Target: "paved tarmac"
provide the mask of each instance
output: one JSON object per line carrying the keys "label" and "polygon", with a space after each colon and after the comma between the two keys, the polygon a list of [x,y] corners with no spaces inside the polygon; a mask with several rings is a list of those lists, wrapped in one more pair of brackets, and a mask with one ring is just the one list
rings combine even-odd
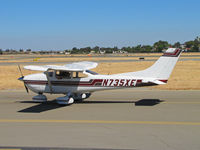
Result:
{"label": "paved tarmac", "polygon": [[32,93],[28,94],[23,90],[14,90],[0,91],[0,150],[5,149],[63,149],[61,148],[70,149],[74,148],[89,149],[128,149],[151,150],[159,149],[160,150],[187,150],[189,149],[196,150],[200,149],[200,98],[200,91],[170,91],[150,90],[142,88],[126,89],[108,91],[96,92],[88,99],[81,103],[76,103],[72,105],[62,107],[56,104],[54,100],[58,95],[47,95],[49,102],[43,104],[31,102],[31,98],[36,94]]}

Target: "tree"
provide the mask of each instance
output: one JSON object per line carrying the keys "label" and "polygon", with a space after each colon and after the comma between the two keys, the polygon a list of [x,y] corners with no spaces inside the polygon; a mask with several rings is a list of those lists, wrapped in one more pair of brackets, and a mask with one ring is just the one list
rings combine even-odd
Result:
{"label": "tree", "polygon": [[186,48],[192,48],[194,45],[194,41],[187,41],[186,43],[185,41]]}
{"label": "tree", "polygon": [[151,52],[152,50],[152,46],[148,45],[143,45],[141,48],[140,52]]}
{"label": "tree", "polygon": [[197,36],[195,40],[198,40],[196,41],[200,42],[200,38]]}
{"label": "tree", "polygon": [[78,49],[75,47],[73,47],[71,53],[72,54],[78,54],[79,53],[79,49]]}
{"label": "tree", "polygon": [[142,46],[141,45],[137,45],[134,49],[134,52],[140,52]]}
{"label": "tree", "polygon": [[20,49],[19,52],[23,53],[25,51],[22,49]]}
{"label": "tree", "polygon": [[176,48],[180,48],[181,45],[180,42],[175,42],[177,43],[174,43],[173,47]]}
{"label": "tree", "polygon": [[92,49],[96,52],[94,53],[96,53],[100,51],[100,47],[96,46]]}
{"label": "tree", "polygon": [[31,52],[31,49],[27,49],[26,52]]}
{"label": "tree", "polygon": [[3,53],[3,50],[1,48],[0,50],[0,55],[4,54]]}
{"label": "tree", "polygon": [[199,51],[199,48],[200,42],[198,38],[198,37],[194,40],[194,44],[191,50],[197,52]]}
{"label": "tree", "polygon": [[91,51],[91,47],[86,47],[84,48],[80,48],[80,52],[83,53],[89,54]]}
{"label": "tree", "polygon": [[153,47],[154,46],[156,52],[163,52],[161,51],[169,47],[169,43],[166,41],[160,41],[162,40],[159,41],[155,43],[154,43]]}
{"label": "tree", "polygon": [[113,51],[118,51],[119,50],[117,46],[116,45],[113,49]]}

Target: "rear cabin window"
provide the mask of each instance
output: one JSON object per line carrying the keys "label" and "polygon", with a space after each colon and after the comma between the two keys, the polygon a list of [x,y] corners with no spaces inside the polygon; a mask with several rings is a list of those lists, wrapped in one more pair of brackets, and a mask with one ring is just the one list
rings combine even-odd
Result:
{"label": "rear cabin window", "polygon": [[82,78],[87,77],[87,75],[82,73],[83,72],[73,72],[73,78]]}

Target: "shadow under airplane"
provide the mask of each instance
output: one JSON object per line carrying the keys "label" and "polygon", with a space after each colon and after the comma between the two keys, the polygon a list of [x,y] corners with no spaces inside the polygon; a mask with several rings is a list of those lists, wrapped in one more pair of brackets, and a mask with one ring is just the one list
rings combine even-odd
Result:
{"label": "shadow under airplane", "polygon": [[162,103],[160,102],[164,102],[164,100],[156,99],[142,99],[138,101],[133,102],[135,103],[135,106],[152,106]]}
{"label": "shadow under airplane", "polygon": [[31,101],[22,101],[19,103],[34,103],[39,105],[32,106],[28,108],[18,111],[18,112],[29,113],[40,113],[46,111],[55,109],[67,106],[65,105],[58,105],[55,100],[51,101],[48,101],[44,103],[40,103]]}
{"label": "shadow under airplane", "polygon": [[[44,103],[40,103],[38,104],[38,102],[28,101],[22,101],[19,103],[33,103],[37,104],[39,105],[32,106],[19,111],[17,112],[26,113],[39,113],[55,109],[65,107],[70,105],[58,105],[56,102],[56,100],[51,100],[53,101],[48,101]],[[86,100],[81,102],[79,101],[74,103],[81,104],[94,104],[111,103],[132,103],[136,105],[134,106],[153,106],[158,104],[164,101],[165,100],[155,99],[140,99],[142,100],[134,101],[113,101],[115,100],[111,101],[90,101]]]}

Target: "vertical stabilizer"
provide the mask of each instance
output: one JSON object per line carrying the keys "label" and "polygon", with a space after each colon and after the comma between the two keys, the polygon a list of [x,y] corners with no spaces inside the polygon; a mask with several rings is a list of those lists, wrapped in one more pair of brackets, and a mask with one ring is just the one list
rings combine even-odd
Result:
{"label": "vertical stabilizer", "polygon": [[169,48],[153,65],[145,70],[134,72],[132,72],[120,74],[117,75],[131,76],[135,77],[148,78],[160,79],[167,80],[170,76],[180,55],[182,50],[175,48]]}

